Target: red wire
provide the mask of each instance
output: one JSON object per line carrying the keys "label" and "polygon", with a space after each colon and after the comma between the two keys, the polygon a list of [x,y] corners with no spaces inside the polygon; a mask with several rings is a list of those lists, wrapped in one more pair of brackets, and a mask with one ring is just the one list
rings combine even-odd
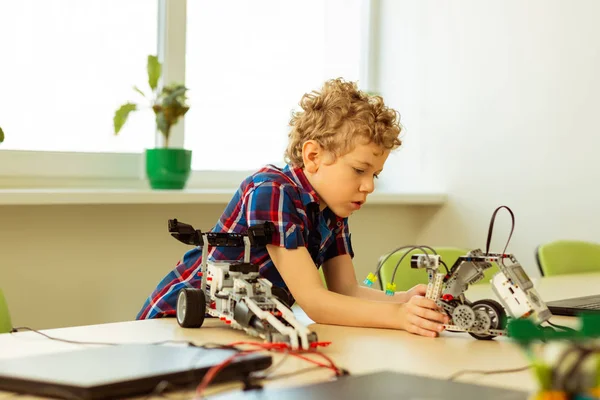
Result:
{"label": "red wire", "polygon": [[[322,353],[312,350],[289,350],[288,353],[304,360],[310,362],[319,366],[329,368],[334,370],[337,374],[339,370],[335,365],[333,361],[329,357]],[[241,341],[232,343],[228,346],[247,345],[251,345],[260,347],[269,350],[281,351],[282,350],[288,350],[291,348],[285,343],[267,343],[253,342]],[[329,365],[322,364],[316,361],[299,355],[304,353],[315,354],[320,356],[328,361]]]}
{"label": "red wire", "polygon": [[217,374],[219,372],[232,362],[235,358],[259,351],[260,350],[250,350],[246,351],[241,351],[232,355],[225,360],[219,364],[209,369],[209,370],[204,376],[202,380],[198,386],[196,390],[197,395],[201,396],[203,392]]}
{"label": "red wire", "polygon": [[[196,395],[201,396],[204,391],[219,372],[232,362],[235,358],[263,350],[278,352],[282,352],[287,351],[287,353],[303,360],[321,367],[331,369],[339,376],[339,369],[329,357],[322,353],[312,350],[291,350],[289,345],[285,343],[265,343],[255,342],[239,341],[228,344],[227,346],[232,347],[243,345],[248,345],[257,347],[260,349],[242,350],[229,357],[219,364],[209,369],[196,389]],[[301,355],[306,354],[315,354],[325,359],[330,364],[328,365]]]}

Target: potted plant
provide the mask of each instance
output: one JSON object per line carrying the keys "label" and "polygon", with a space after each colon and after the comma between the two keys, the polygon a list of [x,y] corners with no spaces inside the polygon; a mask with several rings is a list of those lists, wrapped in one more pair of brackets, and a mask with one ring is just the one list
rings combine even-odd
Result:
{"label": "potted plant", "polygon": [[0,128],[0,142],[1,144],[4,140],[4,133],[1,127]]}
{"label": "potted plant", "polygon": [[149,55],[147,61],[148,84],[152,93],[149,97],[142,90],[134,86],[134,90],[150,102],[147,107],[129,102],[124,104],[116,111],[113,119],[114,127],[114,134],[117,135],[127,120],[131,112],[147,108],[151,108],[155,114],[156,126],[163,136],[163,146],[145,150],[146,172],[150,185],[154,189],[180,189],[184,188],[191,171],[191,151],[180,148],[169,148],[169,141],[171,129],[186,113],[189,109],[186,93],[188,89],[183,84],[170,84],[159,87],[159,82],[162,72],[162,66],[155,55]]}

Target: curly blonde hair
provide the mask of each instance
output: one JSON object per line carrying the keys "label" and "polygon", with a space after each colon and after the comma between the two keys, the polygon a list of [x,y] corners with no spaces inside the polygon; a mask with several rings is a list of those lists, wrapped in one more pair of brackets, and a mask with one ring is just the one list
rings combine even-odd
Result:
{"label": "curly blonde hair", "polygon": [[321,90],[304,94],[299,104],[303,111],[294,112],[289,123],[291,129],[288,135],[289,141],[285,154],[285,161],[295,166],[303,167],[302,146],[307,140],[314,140],[326,150],[337,157],[352,151],[357,139],[362,138],[367,143],[374,143],[387,150],[398,148],[402,143],[399,137],[401,129],[399,112],[385,106],[382,97],[375,95],[369,95],[359,90],[355,82],[345,81],[341,78],[326,81]]}

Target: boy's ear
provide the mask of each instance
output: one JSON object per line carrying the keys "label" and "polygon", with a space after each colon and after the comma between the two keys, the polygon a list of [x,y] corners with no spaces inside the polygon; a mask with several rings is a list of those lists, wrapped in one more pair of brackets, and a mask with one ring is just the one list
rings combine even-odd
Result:
{"label": "boy's ear", "polygon": [[306,171],[310,173],[316,173],[322,161],[323,155],[323,149],[320,144],[313,140],[309,140],[303,143],[302,150],[302,154],[304,166]]}

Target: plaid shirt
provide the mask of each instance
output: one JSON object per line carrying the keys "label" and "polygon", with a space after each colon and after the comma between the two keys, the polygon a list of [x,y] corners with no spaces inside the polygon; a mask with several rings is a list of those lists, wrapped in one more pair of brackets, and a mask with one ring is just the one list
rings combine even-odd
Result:
{"label": "plaid shirt", "polygon": [[[317,268],[329,259],[346,253],[353,257],[347,218],[338,217],[328,207],[319,212],[319,200],[301,168],[293,168],[288,165],[282,169],[272,166],[267,166],[245,179],[228,205],[213,230],[217,232],[228,232],[245,233],[249,227],[271,221],[275,226],[275,232],[271,240],[271,244],[291,249],[303,246],[307,248]],[[162,280],[146,301],[136,318],[144,319],[175,315],[177,296],[180,289],[188,287],[200,288],[201,247],[197,247],[187,252],[172,271]],[[289,295],[286,285],[267,252],[266,247],[251,249],[251,262],[259,266],[260,275],[270,280],[276,288],[281,288]],[[243,258],[244,248],[218,247],[210,247],[209,260],[218,261],[239,260]]]}

